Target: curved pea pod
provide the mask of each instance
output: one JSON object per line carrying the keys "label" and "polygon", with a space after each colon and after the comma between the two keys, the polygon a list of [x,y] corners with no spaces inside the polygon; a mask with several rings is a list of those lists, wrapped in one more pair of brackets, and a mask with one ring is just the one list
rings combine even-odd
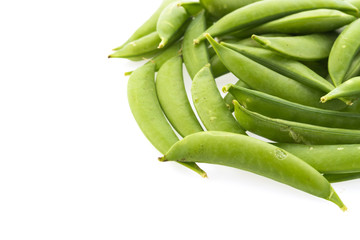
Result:
{"label": "curved pea pod", "polygon": [[200,0],[200,2],[209,13],[213,16],[217,18],[220,18],[233,11],[244,6],[245,6],[261,0],[240,0],[242,1],[236,0],[220,0],[222,1],[216,0]]}
{"label": "curved pea pod", "polygon": [[175,0],[164,0],[160,6],[146,22],[134,32],[130,38],[124,43],[120,46],[116,48],[113,49],[113,51],[115,51],[119,50],[126,45],[131,42],[138,39],[143,37],[151,33],[156,31],[156,25],[159,17],[164,8],[170,4],[171,3],[177,1]]}
{"label": "curved pea pod", "polygon": [[234,84],[236,85],[230,84],[229,84],[223,87],[222,91],[225,93],[227,92],[226,97],[225,95],[224,100],[228,108],[231,112],[234,112],[234,108],[233,101],[236,100],[235,96],[233,95],[228,91],[227,90],[227,86],[229,86],[231,85],[235,87],[246,88],[250,89],[250,87],[245,83],[240,80],[239,80]]}
{"label": "curved pea pod", "polygon": [[306,162],[320,172],[326,174],[334,174],[351,173],[360,172],[360,144],[332,145],[305,145],[301,144],[279,143],[274,144],[274,145],[298,157]]}
{"label": "curved pea pod", "polygon": [[163,64],[173,57],[181,55],[182,41],[178,41],[167,48],[162,52],[158,55],[154,57],[154,58],[150,60],[151,62],[155,63],[156,67],[156,71],[160,71],[159,70]]}
{"label": "curved pea pod", "polygon": [[176,131],[182,136],[186,136],[193,133],[198,132],[203,130],[194,113],[189,102],[186,92],[183,79],[182,64],[182,60],[181,56],[177,56],[167,61],[160,69],[157,75],[156,80],[156,85],[157,95],[161,106],[167,118]]}
{"label": "curved pea pod", "polygon": [[333,90],[321,98],[321,102],[325,103],[326,102],[330,100],[339,98],[344,97],[360,97],[360,77],[355,77],[343,83],[338,86]]}
{"label": "curved pea pod", "polygon": [[245,132],[240,126],[226,106],[224,101],[220,94],[216,85],[215,80],[212,75],[209,64],[200,70],[196,75],[193,80],[191,88],[191,92],[194,105],[199,116],[206,129],[210,131],[214,130],[217,131],[224,131],[244,134]]}
{"label": "curved pea pod", "polygon": [[344,80],[346,74],[350,66],[352,61],[358,52],[360,48],[360,18],[346,27],[340,34],[333,45],[329,56],[328,65],[329,73],[334,84],[336,86],[340,85]]}
{"label": "curved pea pod", "polygon": [[322,175],[331,183],[334,183],[346,181],[352,180],[360,178],[360,172],[356,173],[352,173],[338,174],[326,174]]}
{"label": "curved pea pod", "polygon": [[184,1],[186,2],[180,2],[179,1],[178,6],[182,7],[187,11],[189,15],[194,16],[201,12],[203,10],[203,6],[198,2],[190,2]]}
{"label": "curved pea pod", "polygon": [[360,75],[360,53],[358,53],[354,58],[344,78],[345,81]]}
{"label": "curved pea pod", "polygon": [[279,119],[270,118],[260,114],[250,111],[243,107],[236,101],[234,101],[235,111],[235,115],[241,126],[248,131],[249,131],[264,137],[277,142],[288,143],[299,143],[319,145],[326,144],[355,144],[360,143],[360,130],[345,129],[335,128],[331,128],[296,122]]}
{"label": "curved pea pod", "polygon": [[356,129],[360,130],[360,114],[327,110],[307,106],[291,102],[265,93],[239,86],[236,86],[232,84],[229,84],[223,87],[223,91],[229,92],[242,106],[249,110],[271,118],[281,119],[303,123],[327,127],[335,128]]}
{"label": "curved pea pod", "polygon": [[206,25],[205,12],[203,11],[196,16],[191,22],[188,27],[185,33],[183,43],[183,57],[186,68],[191,78],[192,79],[205,65],[209,63],[209,56],[206,43],[204,42],[200,44],[196,45],[193,44],[193,39],[201,33],[206,29]]}
{"label": "curved pea pod", "polygon": [[[137,123],[144,134],[151,143],[157,149],[163,154],[169,150],[171,146],[179,140],[178,138],[167,121],[163,113],[156,94],[155,83],[155,64],[150,62],[133,71],[129,79],[127,91],[128,95],[128,100],[131,111]],[[204,177],[206,177],[206,173],[195,164],[193,163],[188,164],[180,163],[183,165],[194,171]]]}
{"label": "curved pea pod", "polygon": [[335,109],[342,109],[346,107],[346,105],[339,101],[335,102],[333,101],[326,104],[331,104],[326,106],[318,101],[323,94],[323,92],[317,90],[306,86],[294,80],[284,76],[260,64],[229,48],[217,43],[214,39],[207,35],[209,41],[217,53],[220,59],[227,68],[238,78],[250,86],[250,88],[270,94],[287,100],[305,105],[322,108]]}
{"label": "curved pea pod", "polygon": [[226,74],[230,72],[229,71],[221,61],[219,57],[217,55],[213,55],[215,56],[211,57],[210,62],[211,66],[211,70],[213,74],[214,78],[217,78]]}
{"label": "curved pea pod", "polygon": [[356,17],[337,10],[327,9],[317,9],[297,13],[278,19],[268,22],[256,27],[251,28],[238,31],[231,34],[231,35],[239,38],[251,36],[253,34],[276,33],[297,34],[302,35],[316,33],[328,32],[333,31],[346,25],[357,19]]}
{"label": "curved pea pod", "polygon": [[249,47],[244,46],[237,44],[229,44],[222,42],[221,44],[236,51],[253,60],[261,64],[270,69],[310,87],[312,87],[325,92],[328,92],[334,89],[333,85],[300,62],[282,56],[272,51],[265,49]]}
{"label": "curved pea pod", "polygon": [[360,0],[344,0],[347,2],[358,8],[359,11],[360,9]]}
{"label": "curved pea pod", "polygon": [[274,180],[308,193],[331,201],[338,205],[341,209],[346,210],[346,208],[327,180],[318,172],[312,167],[297,157],[277,147],[254,138],[238,134],[222,132],[211,131],[209,132],[197,133],[186,137],[177,143],[161,158],[158,159],[161,161],[171,161],[194,162],[216,164],[240,169],[254,173]]}
{"label": "curved pea pod", "polygon": [[333,44],[337,37],[337,33],[326,33],[324,34],[312,34],[300,36],[278,37],[268,37],[253,35],[252,38],[259,43],[265,48],[272,50],[278,53],[287,57],[295,59],[301,61],[314,61],[324,59],[328,57],[332,48]]}
{"label": "curved pea pod", "polygon": [[183,6],[179,6],[178,1],[167,6],[161,13],[158,20],[156,30],[161,40],[161,41],[158,46],[158,48],[163,48],[169,41],[185,23],[189,18],[190,16]]}
{"label": "curved pea pod", "polygon": [[[325,8],[330,9],[335,9],[354,15],[358,14],[358,9],[352,5],[346,2],[338,0],[319,0],[315,1],[311,0],[299,0],[295,1],[281,0],[273,0],[269,1],[262,1],[254,3],[238,9],[226,15],[205,31],[214,37],[223,35],[238,30],[257,26],[263,23],[283,17],[292,14],[308,10],[321,9]],[[199,42],[205,39],[205,35],[200,35],[194,42]]]}

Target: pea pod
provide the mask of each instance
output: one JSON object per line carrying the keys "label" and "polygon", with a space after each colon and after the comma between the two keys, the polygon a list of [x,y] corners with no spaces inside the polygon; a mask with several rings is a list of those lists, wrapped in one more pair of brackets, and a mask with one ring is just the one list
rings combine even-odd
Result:
{"label": "pea pod", "polygon": [[203,10],[203,6],[198,2],[190,2],[184,1],[186,2],[179,2],[178,5],[179,7],[183,7],[187,12],[189,15],[194,16],[201,12]]}
{"label": "pea pod", "polygon": [[328,105],[321,104],[319,100],[323,94],[322,92],[306,86],[294,80],[275,72],[235,51],[217,43],[211,36],[207,35],[209,41],[217,53],[220,59],[227,68],[238,78],[247,84],[253,89],[267,93],[287,100],[305,105],[321,108],[337,109],[342,109],[347,106],[343,103],[334,101],[327,103]]}
{"label": "pea pod", "polygon": [[329,57],[328,64],[329,73],[334,84],[336,86],[340,85],[344,80],[346,74],[350,66],[352,61],[358,52],[360,48],[360,18],[346,27],[344,31],[342,31],[332,47]]}
{"label": "pea pod", "polygon": [[313,10],[305,11],[286,16],[285,17],[268,22],[256,27],[252,27],[232,33],[231,35],[240,38],[251,36],[253,34],[276,33],[297,34],[302,35],[316,33],[328,32],[333,31],[346,25],[350,23],[356,19],[356,17],[342,12],[337,10],[327,9],[317,9]]}
{"label": "pea pod", "polygon": [[249,110],[271,118],[281,119],[327,127],[337,128],[356,129],[360,130],[360,114],[335,111],[328,110],[311,107],[291,102],[265,93],[239,86],[229,84],[223,87],[223,91],[231,93],[234,98],[244,107]]}
{"label": "pea pod", "polygon": [[172,125],[178,133],[182,136],[186,136],[193,133],[198,132],[203,130],[196,117],[192,109],[187,96],[185,88],[183,79],[182,64],[183,64],[181,56],[177,56],[167,61],[160,69],[157,75],[156,81],[156,85],[157,95],[161,106],[167,118]]}
{"label": "pea pod", "polygon": [[206,25],[205,12],[201,12],[192,20],[187,29],[184,36],[183,45],[183,57],[186,68],[192,80],[196,74],[202,68],[209,63],[209,57],[207,49],[207,46],[205,42],[198,45],[193,45],[193,39],[202,32],[206,29]]}
{"label": "pea pod", "polygon": [[338,174],[324,174],[324,176],[330,183],[334,183],[339,182],[352,180],[360,178],[360,172],[356,173],[352,173]]}
{"label": "pea pod", "polygon": [[217,78],[226,74],[230,72],[229,71],[221,61],[219,57],[216,55],[215,55],[210,59],[211,69],[214,77]]}
{"label": "pea pod", "polygon": [[344,0],[347,2],[358,8],[359,11],[360,9],[360,0]]}
{"label": "pea pod", "polygon": [[188,19],[189,15],[185,8],[178,4],[178,2],[176,2],[169,5],[162,11],[160,15],[157,23],[156,30],[160,37],[161,41],[158,46],[158,48],[163,48],[176,33],[185,23]]}
{"label": "pea pod", "polygon": [[[168,151],[173,144],[179,140],[168,123],[162,111],[156,93],[154,77],[155,79],[155,64],[150,62],[135,70],[131,75],[128,82],[128,87],[127,91],[128,95],[128,100],[130,107],[132,113],[141,130],[151,143],[157,149],[163,154]],[[206,173],[195,164],[193,163],[188,164],[180,163],[196,172],[206,178]]]}
{"label": "pea pod", "polygon": [[360,97],[360,77],[355,77],[341,84],[333,90],[321,98],[321,102],[325,103],[326,102],[333,99],[344,97]]}
{"label": "pea pod", "polygon": [[345,81],[360,75],[360,53],[358,53],[354,58],[344,78]]}
{"label": "pea pod", "polygon": [[[262,1],[254,3],[238,9],[226,15],[205,31],[214,37],[219,36],[242,29],[249,27],[254,27],[266,22],[299,12],[316,9],[336,9],[354,15],[358,14],[358,9],[349,3],[339,0],[299,0],[295,1],[281,0],[271,0],[269,1]],[[204,33],[195,40],[195,43],[199,42],[205,39]]]}
{"label": "pea pod", "polygon": [[346,210],[346,208],[327,180],[311,166],[295,156],[277,147],[254,138],[238,134],[223,132],[210,131],[208,132],[197,133],[186,137],[174,145],[159,161],[169,161],[196,162],[222,165],[236,168],[251,172],[274,180],[280,182],[321,198],[332,201],[339,206],[342,210]]}
{"label": "pea pod", "polygon": [[333,44],[337,37],[337,33],[329,33],[325,34],[312,34],[300,36],[278,37],[266,37],[254,35],[251,37],[265,48],[270,49],[274,51],[287,57],[302,61],[314,61],[324,59],[328,57],[332,48]]}
{"label": "pea pod", "polygon": [[226,106],[224,101],[219,92],[216,85],[215,80],[212,75],[209,65],[205,65],[196,75],[193,80],[191,90],[192,98],[197,112],[200,118],[206,129],[210,131],[214,130],[219,131],[224,131],[244,134],[245,133]]}
{"label": "pea pod", "polygon": [[320,172],[326,174],[330,174],[353,173],[360,172],[360,144],[332,145],[308,145],[298,144],[280,143],[274,144],[274,145],[287,151],[303,160]]}
{"label": "pea pod", "polygon": [[229,84],[224,87],[223,88],[223,92],[225,93],[227,92],[226,97],[225,95],[224,100],[229,110],[232,112],[234,111],[234,108],[233,101],[236,100],[235,95],[234,95],[228,91],[227,91],[226,86],[230,86],[231,85],[235,87],[243,88],[247,88],[250,89],[250,87],[245,83],[240,80],[239,80],[234,84],[236,85],[230,84]]}
{"label": "pea pod", "polygon": [[235,113],[236,118],[244,129],[274,141],[285,143],[299,143],[319,145],[326,144],[355,144],[360,143],[360,130],[333,128],[324,127],[284,120],[270,118],[248,110],[240,105],[237,101],[234,101]]}
{"label": "pea pod", "polygon": [[162,65],[170,59],[176,56],[178,56],[180,55],[182,50],[181,49],[182,41],[178,41],[167,48],[160,54],[156,56],[152,59],[150,61],[156,64],[156,72],[157,70],[158,72]]}

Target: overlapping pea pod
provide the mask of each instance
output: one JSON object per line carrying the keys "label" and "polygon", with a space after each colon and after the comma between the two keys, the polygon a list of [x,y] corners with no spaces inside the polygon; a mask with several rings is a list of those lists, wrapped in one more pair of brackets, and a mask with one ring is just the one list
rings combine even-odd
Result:
{"label": "overlapping pea pod", "polygon": [[157,75],[156,80],[156,89],[158,98],[161,106],[167,118],[171,124],[179,134],[183,137],[196,132],[203,131],[203,130],[194,113],[189,102],[186,92],[183,79],[183,72],[182,68],[183,62],[181,56],[176,56],[164,63],[160,69]]}
{"label": "overlapping pea pod", "polygon": [[339,85],[346,79],[344,79],[354,58],[360,49],[360,19],[353,22],[344,29],[336,40],[331,50],[329,57],[328,64],[328,68],[330,76],[335,86]]}
{"label": "overlapping pea pod", "polygon": [[356,19],[356,17],[337,10],[327,9],[317,9],[315,10],[305,11],[297,13],[278,19],[268,22],[256,27],[252,27],[235,32],[230,35],[240,38],[248,37],[254,34],[275,33],[298,34],[303,34],[301,35],[316,33],[329,32],[335,30],[344,26],[350,23]]}
{"label": "overlapping pea pod", "polygon": [[360,51],[354,58],[344,78],[344,81],[346,81],[350,79],[360,75]]}
{"label": "overlapping pea pod", "polygon": [[[317,9],[335,9],[354,15],[358,15],[358,9],[349,3],[339,0],[319,0],[315,1],[311,0],[299,0],[295,1],[281,0],[268,0],[254,3],[238,9],[226,15],[205,31],[213,36],[219,36],[242,29],[249,27],[254,27],[266,22],[299,12]],[[199,42],[205,39],[204,33],[195,39],[195,43]]]}
{"label": "overlapping pea pod", "polygon": [[276,37],[267,37],[254,35],[251,37],[265,48],[269,49],[287,57],[301,61],[314,61],[324,59],[330,56],[329,55],[333,45],[337,37],[337,33],[324,33],[320,34],[313,34],[298,36]]}
{"label": "overlapping pea pod", "polygon": [[360,172],[356,172],[358,173],[354,173],[336,174],[324,174],[323,176],[331,183],[341,182],[346,181],[352,180],[360,178]]}
{"label": "overlapping pea pod", "polygon": [[358,8],[360,11],[360,0],[344,0],[347,2]]}
{"label": "overlapping pea pod", "polygon": [[190,135],[173,145],[171,148],[159,161],[180,161],[189,163],[196,162],[222,165],[236,168],[248,171],[275,180],[321,198],[332,201],[339,206],[342,210],[346,210],[346,208],[327,180],[321,174],[308,164],[297,157],[275,146],[257,139],[242,135],[224,132],[209,131]]}
{"label": "overlapping pea pod", "polygon": [[319,98],[324,95],[322,92],[304,85],[294,80],[284,76],[254,61],[235,51],[217,43],[211,36],[207,35],[209,41],[217,53],[217,54],[225,66],[237,77],[248,85],[253,89],[265,92],[267,93],[287,100],[305,105],[321,108],[326,108],[336,110],[345,108],[347,105],[339,101],[332,101],[325,104],[320,103]]}
{"label": "overlapping pea pod", "polygon": [[360,143],[360,130],[331,128],[296,122],[279,119],[270,118],[260,114],[248,110],[242,106],[236,101],[234,101],[235,113],[236,118],[244,129],[274,141],[286,143],[299,143],[320,145],[325,144],[356,144]]}
{"label": "overlapping pea pod", "polygon": [[355,77],[343,83],[338,86],[333,90],[321,98],[321,102],[325,103],[326,102],[330,100],[339,98],[344,97],[354,97],[359,98],[360,96],[360,77]]}
{"label": "overlapping pea pod", "polygon": [[249,110],[271,118],[282,119],[295,122],[311,124],[320,126],[336,128],[355,129],[360,130],[360,114],[335,111],[328,110],[311,107],[291,102],[265,93],[258,91],[231,84],[229,84],[223,87],[223,91],[228,92],[244,107]]}
{"label": "overlapping pea pod", "polygon": [[209,131],[224,131],[244,134],[245,132],[240,126],[231,113],[228,109],[224,101],[219,92],[216,84],[210,69],[210,65],[208,64],[201,69],[195,76],[192,83],[191,89],[192,99],[197,112],[201,120],[205,127]]}
{"label": "overlapping pea pod", "polygon": [[[158,149],[163,154],[167,152],[173,144],[179,140],[178,138],[167,121],[163,113],[156,94],[155,83],[155,63],[150,62],[135,70],[131,75],[128,82],[128,87],[127,91],[128,95],[128,100],[131,111],[137,123],[144,134],[156,149]],[[180,163],[196,172],[205,178],[207,174],[194,163]]]}

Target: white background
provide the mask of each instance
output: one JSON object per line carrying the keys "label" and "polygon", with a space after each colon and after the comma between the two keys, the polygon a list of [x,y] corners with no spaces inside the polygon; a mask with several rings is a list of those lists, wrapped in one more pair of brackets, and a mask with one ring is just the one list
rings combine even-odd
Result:
{"label": "white background", "polygon": [[358,239],[358,222],[360,211],[360,180],[333,185],[349,209],[345,214],[334,204],[264,178],[235,169],[210,165],[201,165],[208,173],[210,179],[204,179],[175,163],[161,163],[156,160],[160,155],[150,144],[138,128],[130,112],[127,101],[126,90],[127,78],[122,74],[141,65],[122,59],[106,59],[111,49],[121,44],[155,11],[161,1],[130,0],[76,1],[15,0],[2,2],[0,6],[0,180],[0,240],[48,239],[127,239],[289,239],[340,239]]}

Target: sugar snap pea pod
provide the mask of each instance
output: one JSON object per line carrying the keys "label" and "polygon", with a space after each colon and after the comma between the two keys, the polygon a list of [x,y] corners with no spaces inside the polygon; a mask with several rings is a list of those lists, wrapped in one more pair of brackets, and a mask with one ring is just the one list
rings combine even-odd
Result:
{"label": "sugar snap pea pod", "polygon": [[219,57],[216,55],[214,55],[210,60],[211,67],[211,71],[212,71],[214,77],[217,78],[226,74],[230,72],[229,71],[221,61]]}
{"label": "sugar snap pea pod", "polygon": [[[238,30],[254,26],[254,27],[266,22],[291,14],[308,10],[328,8],[326,9],[335,9],[346,12],[350,14],[358,14],[358,9],[349,3],[339,0],[299,0],[295,1],[281,0],[268,0],[254,3],[238,9],[226,15],[205,31],[215,37]],[[200,35],[195,41],[195,43],[199,42],[205,39],[205,35]]]}
{"label": "sugar snap pea pod", "polygon": [[251,37],[265,48],[272,50],[287,57],[302,61],[314,61],[324,59],[328,57],[330,53],[333,44],[337,37],[337,33],[327,33],[323,34],[312,34],[300,36],[278,37],[266,37],[254,35]]}
{"label": "sugar snap pea pod", "polygon": [[159,45],[158,44],[158,48],[163,48],[168,42],[185,23],[188,19],[190,15],[188,13],[185,9],[184,7],[178,5],[178,1],[167,6],[161,13],[158,20],[156,29],[160,37],[161,41]]}
{"label": "sugar snap pea pod", "polygon": [[270,118],[260,114],[250,111],[243,107],[236,101],[234,101],[235,113],[236,118],[244,129],[274,141],[286,143],[299,143],[319,145],[328,144],[355,144],[360,143],[360,130],[331,128],[296,122],[279,119]]}
{"label": "sugar snap pea pod", "polygon": [[275,33],[298,34],[309,34],[314,33],[329,32],[335,30],[344,26],[350,23],[356,19],[356,17],[342,12],[337,10],[327,9],[316,9],[293,14],[285,17],[268,22],[256,27],[242,30],[230,34],[239,38],[244,37],[248,37],[254,34]]}
{"label": "sugar snap pea pod", "polygon": [[231,112],[234,112],[234,108],[233,101],[237,99],[228,91],[227,90],[226,86],[230,86],[230,85],[235,87],[246,88],[250,89],[250,87],[245,83],[240,80],[239,80],[234,84],[236,85],[230,84],[229,84],[223,87],[223,92],[226,93],[227,91],[226,97],[225,95],[224,100],[228,108]]}
{"label": "sugar snap pea pod", "polygon": [[[155,79],[155,64],[150,62],[135,70],[131,75],[128,82],[128,87],[127,91],[128,95],[128,100],[130,107],[132,113],[141,130],[155,148],[159,150],[163,154],[168,151],[173,144],[179,140],[164,116],[156,94],[154,77]],[[194,171],[204,177],[206,177],[206,173],[195,164],[194,163],[188,164],[180,163],[183,165]]]}
{"label": "sugar snap pea pod", "polygon": [[328,92],[334,89],[334,86],[326,80],[298,61],[286,58],[270,50],[259,48],[247,47],[242,45],[236,44],[230,44],[222,42],[221,44],[236,51],[257,62],[285,76],[295,80],[304,84],[305,85],[321,90],[325,92]]}
{"label": "sugar snap pea pod", "polygon": [[330,100],[342,97],[360,97],[360,77],[355,77],[343,83],[338,86],[333,90],[321,98],[321,102],[325,103],[326,102]]}
{"label": "sugar snap pea pod", "polygon": [[207,35],[209,41],[217,53],[220,59],[227,68],[238,78],[247,84],[253,89],[267,93],[287,100],[305,105],[322,108],[329,108],[335,110],[346,108],[346,105],[340,101],[336,102],[327,102],[331,105],[324,106],[319,100],[323,93],[315,89],[306,86],[294,80],[284,76],[250,59],[239,53],[216,42],[211,36]]}
{"label": "sugar snap pea pod", "polygon": [[194,16],[196,15],[203,10],[203,6],[198,2],[190,2],[184,1],[186,2],[179,2],[178,5],[179,6],[183,7],[188,13],[189,15]]}
{"label": "sugar snap pea pod", "polygon": [[360,19],[353,22],[344,29],[340,34],[333,45],[329,56],[328,65],[329,73],[334,84],[336,86],[340,85],[344,80],[344,78],[350,66],[352,61],[358,52],[360,48]]}
{"label": "sugar snap pea pod", "polygon": [[344,78],[344,82],[345,81],[360,75],[360,53],[358,53],[354,58]]}
{"label": "sugar snap pea pod", "polygon": [[206,25],[205,12],[203,11],[196,16],[191,22],[188,27],[185,33],[183,43],[183,57],[186,68],[191,78],[192,79],[205,65],[209,63],[209,57],[206,43],[204,42],[200,44],[196,45],[193,44],[193,39],[201,33],[206,29]]}
{"label": "sugar snap pea pod", "polygon": [[346,181],[352,180],[360,178],[360,172],[356,173],[352,173],[338,174],[324,174],[323,176],[331,183],[341,182]]}
{"label": "sugar snap pea pod", "polygon": [[156,71],[159,71],[160,67],[167,61],[172,58],[181,54],[181,51],[182,41],[178,41],[167,48],[162,52],[158,55],[154,57],[154,58],[150,60],[151,62],[155,63],[156,67]]}
{"label": "sugar snap pea pod", "polygon": [[295,103],[258,91],[238,86],[231,84],[229,84],[223,87],[223,91],[231,93],[234,98],[243,106],[248,110],[273,118],[281,119],[320,126],[336,128],[355,129],[360,130],[360,114],[328,110],[316,108]]}
{"label": "sugar snap pea pod", "polygon": [[305,145],[301,144],[281,143],[276,143],[274,145],[298,157],[306,162],[317,170],[322,173],[329,174],[351,173],[360,172],[360,144],[332,145]]}
{"label": "sugar snap pea pod", "polygon": [[238,134],[224,132],[211,131],[193,134],[176,143],[159,161],[168,161],[197,162],[221,165],[240,169],[260,175],[290,186],[321,198],[332,201],[339,206],[342,210],[346,210],[346,208],[327,180],[318,172],[312,167],[297,157],[275,146],[257,139]]}
{"label": "sugar snap pea pod", "polygon": [[360,9],[360,0],[344,0],[347,2],[358,8],[359,11]]}
{"label": "sugar snap pea pod", "polygon": [[156,85],[157,95],[161,106],[167,118],[172,125],[178,133],[182,136],[186,136],[193,133],[198,132],[203,130],[194,113],[189,102],[186,92],[183,79],[182,64],[183,64],[181,56],[177,56],[167,61],[160,69],[157,75],[156,81]]}
{"label": "sugar snap pea pod", "polygon": [[113,51],[115,51],[119,50],[126,45],[131,42],[138,39],[143,37],[151,33],[156,31],[156,27],[157,21],[160,15],[160,14],[166,6],[167,6],[171,3],[177,1],[175,0],[164,0],[160,6],[159,7],[147,21],[133,33],[133,34],[125,43],[118,47],[113,49]]}
{"label": "sugar snap pea pod", "polygon": [[244,134],[245,133],[226,106],[224,101],[220,94],[216,85],[215,80],[212,75],[209,64],[208,64],[199,71],[194,78],[192,83],[191,90],[192,98],[197,112],[200,118],[206,129],[210,131],[214,130],[231,132]]}

